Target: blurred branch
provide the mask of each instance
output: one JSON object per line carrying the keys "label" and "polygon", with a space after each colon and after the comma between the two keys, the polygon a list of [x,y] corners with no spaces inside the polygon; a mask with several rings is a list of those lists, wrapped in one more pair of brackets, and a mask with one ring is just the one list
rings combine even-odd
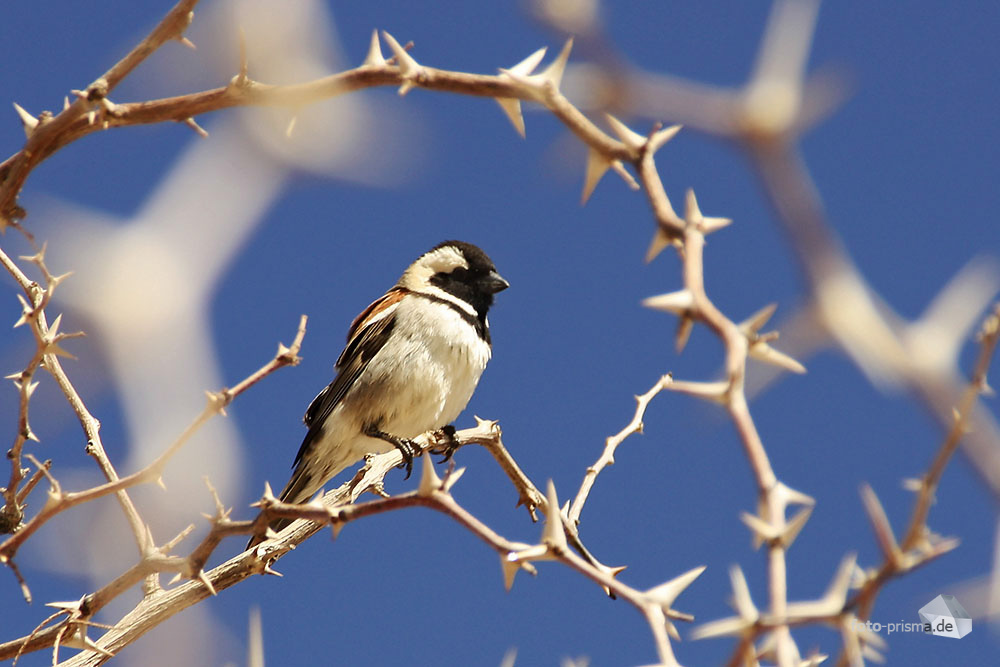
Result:
{"label": "blurred branch", "polygon": [[[0,544],[0,562],[10,563],[21,545],[43,525],[56,515],[73,507],[113,493],[119,493],[132,486],[158,480],[166,464],[204,423],[217,414],[224,414],[224,409],[237,396],[271,373],[286,366],[297,365],[300,360],[298,354],[305,334],[306,316],[302,315],[298,330],[290,348],[280,344],[276,355],[266,364],[232,388],[225,388],[216,393],[207,393],[208,401],[203,411],[163,453],[147,466],[132,474],[86,490],[75,492],[64,492],[56,479],[46,472],[50,482],[49,498],[42,509],[9,538]],[[148,560],[156,550],[146,529],[143,525],[140,547],[143,559]]]}
{"label": "blurred branch", "polygon": [[0,232],[8,224],[23,216],[24,212],[17,204],[16,199],[28,176],[35,167],[66,143],[65,137],[82,123],[93,127],[98,108],[102,114],[114,109],[114,105],[107,103],[107,96],[122,80],[164,43],[171,40],[185,41],[182,35],[193,19],[193,9],[198,0],[180,0],[147,36],[123,58],[83,90],[74,92],[76,99],[55,116],[43,114],[37,119],[21,114],[28,138],[23,148],[0,165]]}
{"label": "blurred branch", "polygon": [[[856,565],[852,555],[844,559],[823,599],[790,603],[785,554],[810,516],[814,500],[779,481],[748,408],[744,385],[748,355],[797,373],[803,366],[770,346],[777,333],[759,333],[775,310],[770,305],[739,324],[720,312],[705,292],[703,257],[705,236],[729,224],[729,219],[703,217],[693,192],[688,191],[683,219],[676,213],[664,188],[653,157],[680,129],[657,124],[645,135],[635,132],[611,114],[604,116],[614,136],[601,130],[560,90],[573,42],[569,40],[555,59],[539,71],[544,49],[493,76],[423,66],[389,34],[382,34],[393,55],[384,59],[377,34],[362,66],[304,83],[280,86],[253,81],[242,42],[239,69],[227,86],[164,99],[115,104],[108,94],[166,40],[182,40],[197,0],[181,0],[141,43],[55,115],[45,112],[37,118],[17,107],[28,138],[23,148],[0,164],[0,229],[26,215],[16,200],[33,168],[66,145],[98,130],[169,121],[182,122],[203,135],[195,116],[231,107],[282,106],[293,108],[374,86],[398,86],[401,96],[414,88],[494,98],[523,137],[522,100],[543,106],[588,147],[583,193],[584,202],[610,168],[632,187],[643,186],[657,227],[648,259],[672,245],[680,254],[683,289],[646,300],[646,304],[678,315],[677,347],[682,350],[694,323],[704,324],[724,343],[725,377],[715,382],[674,381],[667,375],[640,398],[631,423],[607,440],[599,460],[586,471],[573,503],[560,509],[552,484],[544,495],[503,447],[496,421],[457,433],[458,443],[485,445],[512,482],[533,520],[539,508],[547,515],[542,538],[535,545],[506,540],[460,506],[449,493],[462,471],[438,479],[427,459],[417,491],[356,504],[366,490],[383,496],[382,479],[402,459],[398,451],[370,458],[354,478],[318,502],[292,506],[278,502],[267,488],[257,520],[235,522],[215,492],[216,511],[209,534],[185,557],[169,555],[190,530],[158,548],[126,494],[129,486],[158,479],[165,463],[201,425],[249,387],[281,366],[296,363],[305,325],[304,316],[293,345],[235,387],[211,394],[205,410],[156,461],[129,476],[120,479],[104,452],[98,426],[59,364],[60,342],[76,334],[58,334],[59,317],[49,326],[44,309],[62,276],[52,276],[44,264],[44,249],[28,260],[42,270],[44,286],[33,281],[0,249],[0,261],[23,290],[21,323],[30,323],[37,351],[14,378],[19,392],[18,429],[11,451],[12,468],[0,524],[17,532],[0,545],[0,558],[28,591],[13,559],[22,543],[54,515],[78,504],[116,492],[140,549],[140,562],[79,602],[65,603],[30,636],[0,645],[0,659],[59,644],[87,649],[66,664],[99,664],[153,627],[187,607],[254,574],[272,573],[271,564],[327,524],[336,535],[351,520],[406,507],[425,506],[448,515],[499,553],[507,588],[521,568],[534,573],[537,560],[558,560],[636,607],[650,625],[661,664],[676,664],[668,637],[677,635],[671,621],[690,617],[672,609],[673,599],[703,571],[700,567],[649,591],[635,590],[614,578],[622,570],[601,564],[586,550],[577,532],[583,507],[600,472],[614,461],[615,450],[631,433],[640,432],[647,403],[664,388],[723,404],[734,424],[756,484],[758,513],[742,515],[758,545],[767,544],[769,609],[758,611],[739,567],[730,572],[738,617],[712,622],[695,631],[697,636],[733,635],[739,639],[730,664],[773,660],[783,666],[819,663],[819,656],[802,660],[789,629],[805,624],[830,623],[842,630],[845,659],[856,664],[878,641],[850,624],[868,615],[884,582],[949,550],[955,542],[934,539],[926,524],[929,507],[948,461],[971,426],[966,450],[994,494],[1000,496],[999,432],[991,416],[974,410],[998,336],[996,313],[984,330],[980,359],[970,385],[962,392],[952,359],[920,366],[918,323],[904,328],[879,302],[826,221],[821,199],[796,148],[800,134],[834,108],[843,91],[829,78],[806,79],[806,63],[818,6],[817,0],[777,0],[752,78],[741,90],[725,91],[631,71],[613,110],[644,111],[658,118],[667,113],[695,128],[744,145],[803,265],[821,323],[871,378],[887,378],[913,389],[950,431],[922,481],[907,532],[899,544],[873,490],[862,492],[885,562],[851,601],[845,597]],[[46,463],[26,481],[24,443],[33,437],[28,417],[33,380],[40,366],[51,373],[77,415],[88,438],[88,453],[98,461],[108,483],[79,492],[64,493]],[[139,604],[95,644],[85,636],[92,615],[149,575],[168,571],[193,580],[171,589],[149,586]],[[224,537],[263,532],[271,517],[302,518],[279,534],[206,573],[203,568]],[[44,475],[50,482],[49,500],[39,513],[22,525],[22,507],[30,490]],[[594,16],[582,24],[585,40],[600,37]],[[432,434],[423,436],[423,451],[449,447]],[[802,506],[794,516],[785,517],[791,505]]]}
{"label": "blurred branch", "polygon": [[[36,343],[36,353],[17,379],[21,396],[19,407],[19,432],[9,456],[12,468],[11,477],[4,494],[5,505],[2,513],[7,518],[4,532],[23,531],[21,524],[23,516],[22,505],[28,495],[19,496],[17,486],[23,478],[21,456],[24,440],[35,439],[28,425],[28,401],[36,383],[32,384],[35,370],[40,366],[45,368],[55,380],[76,415],[87,438],[87,453],[93,457],[110,483],[119,480],[116,471],[105,453],[99,432],[100,424],[89,411],[61,366],[58,356],[68,354],[59,344],[66,339],[80,334],[58,333],[61,316],[56,318],[50,328],[45,311],[56,287],[71,274],[52,275],[44,261],[45,249],[44,245],[34,256],[21,258],[36,266],[43,275],[45,287],[30,279],[4,251],[0,248],[0,262],[23,291],[21,316],[15,325],[29,324]],[[140,552],[145,548],[145,534],[144,524],[131,500],[123,489],[117,495]],[[0,563],[10,563],[16,549],[6,551],[3,546],[15,539],[16,535],[0,545]]]}
{"label": "blurred branch", "polygon": [[[987,376],[1000,338],[1000,304],[997,304],[983,322],[978,337],[980,349],[972,374],[961,400],[954,410],[954,420],[926,473],[918,480],[910,480],[907,487],[917,493],[907,529],[901,542],[897,543],[881,505],[870,487],[864,486],[863,494],[884,558],[882,565],[876,569],[866,573],[858,591],[845,605],[845,609],[853,610],[854,616],[862,621],[869,619],[878,595],[891,579],[911,571],[958,547],[958,540],[941,538],[932,532],[927,523],[929,512],[945,469],[968,430],[971,416],[977,404],[979,395],[988,390]],[[849,663],[849,650],[845,649],[837,664],[845,665]]]}

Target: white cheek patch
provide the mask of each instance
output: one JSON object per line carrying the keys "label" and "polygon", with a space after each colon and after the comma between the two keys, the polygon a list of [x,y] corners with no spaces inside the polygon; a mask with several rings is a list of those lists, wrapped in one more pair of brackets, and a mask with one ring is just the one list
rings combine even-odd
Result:
{"label": "white cheek patch", "polygon": [[463,268],[468,269],[469,265],[463,254],[455,248],[448,246],[436,250],[424,256],[419,263],[426,263],[433,273],[446,272],[450,272],[457,268]]}

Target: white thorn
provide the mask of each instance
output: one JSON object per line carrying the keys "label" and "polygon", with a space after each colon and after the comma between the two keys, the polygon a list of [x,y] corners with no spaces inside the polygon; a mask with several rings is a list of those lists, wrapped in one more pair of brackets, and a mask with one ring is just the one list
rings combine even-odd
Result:
{"label": "white thorn", "polygon": [[559,507],[554,484],[550,478],[548,483],[547,490],[546,522],[543,530],[542,543],[550,548],[559,548],[566,549],[567,545],[565,533],[563,528],[562,517]]}
{"label": "white thorn", "polygon": [[494,98],[523,140],[526,136],[525,125],[521,109],[521,100],[517,98],[498,97]]}
{"label": "white thorn", "polygon": [[542,47],[534,52],[526,58],[515,65],[507,69],[506,71],[518,76],[527,76],[531,74],[543,58],[547,50],[547,47]]}
{"label": "white thorn", "polygon": [[581,205],[585,205],[589,199],[599,181],[611,166],[611,160],[595,149],[591,148],[589,151],[581,200]]}
{"label": "white thorn", "polygon": [[573,42],[571,37],[567,42],[557,58],[544,70],[536,74],[527,74],[529,63],[537,56],[537,52],[514,68],[508,69],[501,68],[500,72],[521,85],[524,91],[537,101],[544,104],[550,86],[553,91],[558,91]]}
{"label": "white thorn", "polygon": [[654,133],[650,139],[649,144],[649,150],[656,152],[679,132],[682,126],[678,124],[660,130]]}
{"label": "white thorn", "polygon": [[404,80],[398,91],[399,95],[403,96],[416,85],[415,80],[417,76],[421,73],[422,67],[407,52],[397,41],[392,35],[383,30],[381,33],[395,55],[400,71],[401,75]]}
{"label": "white thorn", "polygon": [[[544,47],[537,50],[520,62],[508,69],[499,69],[501,78],[515,81],[528,77],[544,56],[548,48]],[[525,139],[525,126],[521,109],[521,100],[517,98],[503,97],[495,98],[521,137]]]}
{"label": "white thorn", "polygon": [[669,312],[678,315],[682,315],[691,309],[694,303],[694,298],[690,291],[685,289],[673,292],[646,298],[641,303],[644,307]]}
{"label": "white thorn", "polygon": [[423,455],[423,462],[421,478],[417,492],[419,496],[428,497],[441,488],[441,481],[434,469],[434,465],[430,455]]}
{"label": "white thorn", "polygon": [[551,83],[554,89],[558,90],[564,73],[573,44],[573,39],[571,36],[566,42],[557,58],[544,70],[537,75]]}
{"label": "white thorn", "polygon": [[377,29],[373,29],[370,44],[369,50],[361,66],[371,66],[382,67],[386,65],[386,61],[381,51],[380,43]]}
{"label": "white thorn", "polygon": [[33,116],[22,107],[15,102],[13,105],[21,120],[26,138],[29,138],[39,123],[38,119]]}
{"label": "white thorn", "polygon": [[646,137],[635,132],[614,116],[609,113],[605,113],[605,117],[611,128],[627,148],[631,151],[636,151],[642,147],[646,142]]}
{"label": "white thorn", "polygon": [[663,584],[646,591],[646,595],[654,600],[665,609],[669,608],[680,594],[705,570],[707,566],[699,566],[688,571]]}

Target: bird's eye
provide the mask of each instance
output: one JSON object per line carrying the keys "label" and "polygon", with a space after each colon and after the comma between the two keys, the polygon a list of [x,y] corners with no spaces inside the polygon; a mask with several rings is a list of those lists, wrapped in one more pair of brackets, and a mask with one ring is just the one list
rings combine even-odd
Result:
{"label": "bird's eye", "polygon": [[450,282],[469,282],[469,270],[463,267],[458,267],[449,272],[437,272],[431,279],[432,284],[439,285],[439,286]]}

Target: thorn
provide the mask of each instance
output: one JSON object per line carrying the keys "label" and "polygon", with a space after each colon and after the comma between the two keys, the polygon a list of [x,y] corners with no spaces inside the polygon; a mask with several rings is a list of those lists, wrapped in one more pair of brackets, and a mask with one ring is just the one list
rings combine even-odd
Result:
{"label": "thorn", "polygon": [[30,138],[33,132],[39,124],[39,120],[33,116],[22,107],[15,102],[13,105],[21,120],[26,138]]}
{"label": "thorn", "polygon": [[161,475],[156,478],[155,482],[163,491],[167,491],[167,487],[162,477],[162,475]]}
{"label": "thorn", "polygon": [[68,271],[68,272],[49,278],[48,290],[50,294],[54,291],[56,287],[68,278],[73,275],[74,271]]}
{"label": "thorn", "polygon": [[377,29],[373,29],[370,42],[370,46],[367,55],[361,66],[385,67],[386,61],[381,51],[379,38]]}
{"label": "thorn", "polygon": [[273,493],[272,488],[269,483],[270,482],[265,481],[265,488],[263,493],[262,500],[269,501],[275,501],[276,499]]}
{"label": "thorn", "polygon": [[77,357],[63,348],[57,343],[53,341],[47,344],[45,350],[46,355],[62,356],[71,359],[76,359]]}
{"label": "thorn", "polygon": [[736,610],[742,620],[752,623],[756,622],[759,617],[759,612],[753,602],[748,587],[745,577],[741,569],[737,564],[730,568],[730,578],[733,591],[733,603]]}
{"label": "thorn", "polygon": [[648,248],[644,260],[647,264],[654,260],[666,247],[674,244],[674,238],[663,230],[658,224],[656,230]]}
{"label": "thorn", "polygon": [[114,654],[99,646],[85,634],[85,627],[78,627],[61,641],[62,645],[71,648],[91,650],[107,657],[114,657]]}
{"label": "thorn", "polygon": [[771,524],[758,516],[745,511],[740,514],[741,521],[754,533],[754,548],[757,549],[764,542],[768,542],[775,539],[778,535],[777,532]]}
{"label": "thorn", "polygon": [[346,524],[347,523],[338,518],[331,518],[331,523],[332,539],[335,540],[337,539],[341,531]]}
{"label": "thorn", "polygon": [[422,73],[422,67],[415,60],[396,40],[392,35],[383,30],[382,34],[395,56],[401,75],[404,80],[398,91],[399,95],[403,96],[416,85],[415,79]]}
{"label": "thorn", "polygon": [[645,596],[653,600],[662,607],[664,611],[669,610],[676,599],[695,579],[697,579],[707,566],[700,566],[690,570],[667,582],[646,591]]}
{"label": "thorn", "polygon": [[[546,53],[547,47],[539,49],[509,69],[500,69],[500,78],[515,81],[519,78],[527,77],[537,66]],[[521,109],[521,100],[513,97],[497,97],[496,100],[522,139],[526,137],[525,126]]]}
{"label": "thorn", "polygon": [[645,145],[647,138],[633,131],[622,122],[610,113],[605,113],[605,117],[612,130],[629,150],[636,153]]}
{"label": "thorn", "polygon": [[538,74],[544,80],[550,82],[555,90],[558,90],[575,40],[571,36],[565,43],[560,53],[554,61],[544,70]]}
{"label": "thorn", "polygon": [[770,320],[777,308],[777,303],[771,303],[762,308],[745,320],[738,324],[739,329],[746,335],[755,334]]}
{"label": "thorn", "polygon": [[499,97],[494,98],[523,140],[526,136],[526,130],[521,108],[521,100],[517,98]]}
{"label": "thorn", "polygon": [[781,541],[786,549],[792,545],[806,523],[810,517],[813,510],[813,506],[805,506],[790,520],[786,524],[785,530],[781,536]]}
{"label": "thorn", "polygon": [[605,155],[592,148],[589,150],[585,174],[585,180],[581,200],[581,206],[586,204],[600,180],[611,166],[612,162]]}
{"label": "thorn", "polygon": [[813,506],[816,502],[814,498],[804,493],[787,486],[783,482],[779,482],[773,489],[772,492],[778,495],[782,504],[786,507],[791,504],[804,505]]}
{"label": "thorn", "polygon": [[624,166],[621,160],[613,160],[611,163],[611,167],[625,182],[630,189],[636,191],[640,189],[640,185],[639,184],[628,170]]}
{"label": "thorn", "polygon": [[86,115],[88,122],[89,125],[93,125],[96,120],[96,111],[94,110],[90,110]]}
{"label": "thorn", "polygon": [[421,478],[417,492],[418,496],[429,497],[437,491],[441,489],[442,484],[434,469],[433,462],[428,454],[423,457],[423,464]]}
{"label": "thorn", "polygon": [[904,555],[900,549],[887,516],[881,503],[870,485],[864,484],[861,488],[861,493],[866,512],[872,524],[880,548],[885,558],[897,567],[902,561]]}
{"label": "thorn", "polygon": [[717,217],[711,217],[702,219],[701,230],[704,236],[721,229],[727,227],[732,223],[732,219]]}
{"label": "thorn", "polygon": [[58,330],[61,324],[62,313],[56,316],[56,317],[52,323],[49,327],[49,336],[53,339],[57,336]]}
{"label": "thorn", "polygon": [[270,562],[269,562],[264,565],[263,573],[267,575],[271,575],[279,577],[283,577],[283,574],[273,569]]}
{"label": "thorn", "polygon": [[64,100],[63,109],[64,111],[70,107],[70,103],[68,97],[69,96],[64,96]]}
{"label": "thorn", "polygon": [[688,188],[686,192],[685,207],[685,220],[689,225],[696,226],[702,221],[703,217],[697,202],[696,196],[692,188]]}
{"label": "thorn", "polygon": [[198,577],[197,577],[206,587],[213,597],[217,596],[217,592],[215,588],[207,576],[204,570],[199,570]]}
{"label": "thorn", "polygon": [[22,312],[20,316],[13,326],[13,328],[17,328],[25,324],[28,318],[35,315],[34,309],[30,306],[26,300],[20,293],[16,295],[22,306]]}
{"label": "thorn", "polygon": [[647,150],[654,152],[658,151],[664,145],[672,139],[681,129],[682,125],[677,124],[654,132],[650,138],[648,143]]}
{"label": "thorn", "polygon": [[542,47],[534,52],[524,59],[515,65],[505,70],[498,70],[503,74],[508,72],[516,76],[525,77],[530,75],[541,61],[547,51],[547,47]]}
{"label": "thorn", "polygon": [[447,493],[457,482],[462,476],[467,469],[463,467],[455,470],[449,474],[447,476],[443,482],[442,486],[442,490]]}
{"label": "thorn", "polygon": [[675,335],[675,347],[678,354],[682,353],[686,345],[693,329],[694,319],[686,314],[679,319],[677,329]]}
{"label": "thorn", "polygon": [[751,345],[748,351],[749,356],[760,361],[782,368],[798,374],[802,374],[806,373],[806,368],[802,364],[792,357],[772,347],[764,342],[758,342]]}
{"label": "thorn", "polygon": [[732,220],[725,218],[705,218],[700,209],[693,189],[689,188],[686,192],[685,221],[686,224],[699,230],[704,234],[706,234],[731,224]]}
{"label": "thorn", "polygon": [[569,38],[558,56],[545,70],[536,74],[527,74],[534,68],[528,69],[529,64],[538,64],[531,61],[535,59],[541,59],[537,52],[511,69],[500,68],[500,72],[521,85],[525,92],[540,103],[545,103],[545,98],[549,91],[558,91],[573,43],[573,39]]}
{"label": "thorn", "polygon": [[550,549],[558,549],[565,550],[567,546],[566,536],[563,528],[562,517],[559,507],[554,484],[550,478],[547,487],[547,495],[546,522],[543,530],[542,543]]}
{"label": "thorn", "polygon": [[510,556],[514,555],[513,552],[509,554],[501,554],[500,557],[505,589],[508,593],[511,590],[517,573],[521,568],[521,564],[516,560],[510,560]]}
{"label": "thorn", "polygon": [[183,122],[194,131],[202,138],[208,138],[209,135],[208,132],[198,125],[198,123],[191,117],[186,118]]}
{"label": "thorn", "polygon": [[646,298],[640,303],[645,307],[672,313],[679,316],[683,316],[689,313],[694,304],[693,296],[687,288],[673,292]]}

